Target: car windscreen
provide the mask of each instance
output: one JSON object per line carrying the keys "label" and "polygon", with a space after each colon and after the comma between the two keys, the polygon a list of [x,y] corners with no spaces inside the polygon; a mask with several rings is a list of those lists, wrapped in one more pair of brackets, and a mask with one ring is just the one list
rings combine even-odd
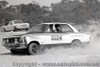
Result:
{"label": "car windscreen", "polygon": [[27,31],[27,34],[34,33],[41,33],[45,31],[45,26],[47,25],[43,24],[40,24],[42,25],[37,25],[31,28]]}

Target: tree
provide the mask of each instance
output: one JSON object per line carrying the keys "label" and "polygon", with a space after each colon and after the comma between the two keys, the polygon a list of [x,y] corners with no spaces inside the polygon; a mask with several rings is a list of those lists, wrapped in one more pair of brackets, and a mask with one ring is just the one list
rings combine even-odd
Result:
{"label": "tree", "polygon": [[72,0],[74,1],[70,0],[62,0],[61,2],[56,4],[52,4],[53,14],[54,15],[58,17],[58,19],[59,17],[58,22],[60,18],[60,21],[65,22],[73,22],[79,24],[83,24],[87,22],[87,21],[93,19],[91,20],[95,20],[100,19],[100,7],[99,9],[100,5],[100,1],[96,0],[83,0],[83,2],[81,2],[78,0]]}
{"label": "tree", "polygon": [[0,8],[4,9],[7,5],[9,3],[7,1],[3,0],[4,1],[0,1]]}

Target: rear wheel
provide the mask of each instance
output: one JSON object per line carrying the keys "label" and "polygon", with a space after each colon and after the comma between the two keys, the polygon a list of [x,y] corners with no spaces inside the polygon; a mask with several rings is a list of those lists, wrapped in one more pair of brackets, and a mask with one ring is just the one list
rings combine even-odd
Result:
{"label": "rear wheel", "polygon": [[40,50],[40,46],[39,48],[38,44],[34,43],[31,43],[28,48],[28,51],[30,55],[32,55],[39,54]]}
{"label": "rear wheel", "polygon": [[72,40],[71,47],[75,47],[74,48],[82,46],[82,44],[80,40],[74,40],[73,42]]}

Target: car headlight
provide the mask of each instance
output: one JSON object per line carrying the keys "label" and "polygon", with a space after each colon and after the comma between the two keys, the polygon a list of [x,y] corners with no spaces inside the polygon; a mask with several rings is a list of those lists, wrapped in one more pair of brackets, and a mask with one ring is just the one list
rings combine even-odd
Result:
{"label": "car headlight", "polygon": [[23,38],[21,36],[19,39],[19,42],[23,42]]}
{"label": "car headlight", "polygon": [[28,42],[26,41],[26,37],[22,37],[23,44],[24,43]]}

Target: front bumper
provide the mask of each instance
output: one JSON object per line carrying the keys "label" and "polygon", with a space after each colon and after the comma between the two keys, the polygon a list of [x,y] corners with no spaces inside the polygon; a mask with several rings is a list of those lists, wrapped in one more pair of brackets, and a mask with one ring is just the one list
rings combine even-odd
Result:
{"label": "front bumper", "polygon": [[21,43],[13,44],[15,43],[11,44],[6,44],[2,45],[4,46],[8,49],[10,50],[11,49],[23,49],[27,48],[27,44],[25,43]]}

